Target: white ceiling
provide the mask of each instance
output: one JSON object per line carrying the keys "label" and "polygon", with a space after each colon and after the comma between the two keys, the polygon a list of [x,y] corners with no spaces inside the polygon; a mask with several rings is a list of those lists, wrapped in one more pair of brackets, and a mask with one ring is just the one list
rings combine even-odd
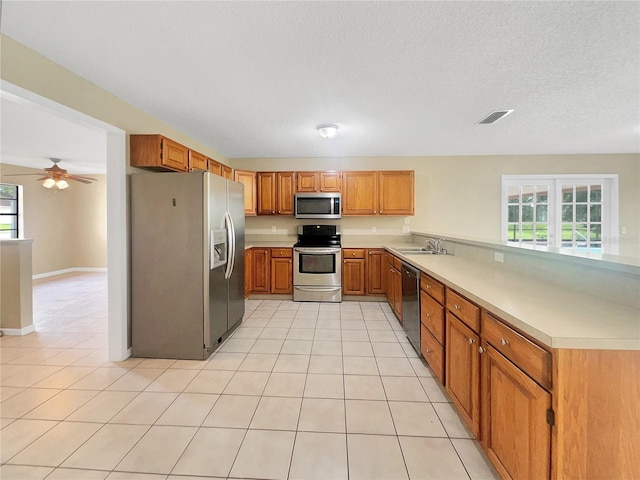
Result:
{"label": "white ceiling", "polygon": [[[603,1],[421,2],[239,2],[205,1],[108,2],[10,1],[3,0],[1,32],[229,157],[311,157],[413,155],[472,155],[640,152],[640,3]],[[512,114],[492,125],[476,125],[481,118],[495,109],[516,109]],[[339,124],[339,134],[331,140],[319,138],[314,127],[327,122]]]}

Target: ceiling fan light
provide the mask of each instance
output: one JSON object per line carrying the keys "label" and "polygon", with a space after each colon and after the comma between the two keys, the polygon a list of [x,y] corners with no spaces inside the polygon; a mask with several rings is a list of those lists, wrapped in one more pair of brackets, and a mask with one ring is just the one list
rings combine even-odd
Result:
{"label": "ceiling fan light", "polygon": [[43,183],[43,187],[50,189],[51,188],[56,184],[56,181],[55,180],[51,178],[47,178]]}
{"label": "ceiling fan light", "polygon": [[320,136],[324,138],[331,138],[335,136],[337,132],[338,128],[338,126],[334,124],[321,124],[323,125],[318,125],[316,128]]}
{"label": "ceiling fan light", "polygon": [[60,179],[62,180],[57,181],[56,186],[59,190],[62,190],[68,188],[69,186],[68,181],[67,183],[64,179]]}

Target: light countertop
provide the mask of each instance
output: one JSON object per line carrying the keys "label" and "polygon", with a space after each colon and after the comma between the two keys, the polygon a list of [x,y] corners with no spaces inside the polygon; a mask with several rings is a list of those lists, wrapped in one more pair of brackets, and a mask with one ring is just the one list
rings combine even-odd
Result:
{"label": "light countertop", "polygon": [[397,246],[386,246],[392,253],[449,286],[479,305],[551,348],[588,349],[640,350],[640,309],[616,303],[573,289],[568,289],[552,283],[533,279],[525,274],[521,275],[506,269],[450,255],[430,255],[402,254],[395,249]]}

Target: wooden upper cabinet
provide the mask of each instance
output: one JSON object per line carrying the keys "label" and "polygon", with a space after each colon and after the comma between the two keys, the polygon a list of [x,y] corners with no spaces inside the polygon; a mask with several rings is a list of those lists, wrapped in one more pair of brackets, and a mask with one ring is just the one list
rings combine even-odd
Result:
{"label": "wooden upper cabinet", "polygon": [[320,192],[326,193],[337,192],[341,192],[342,186],[342,176],[341,172],[334,172],[328,171],[326,172],[319,172],[319,180]]}
{"label": "wooden upper cabinet", "polygon": [[256,172],[250,171],[244,171],[236,170],[234,173],[234,181],[244,184],[244,208],[245,216],[255,216],[257,213],[257,206]]}
{"label": "wooden upper cabinet", "polygon": [[222,173],[222,165],[218,162],[212,159],[209,159],[208,164],[208,171],[219,176],[223,176]]}
{"label": "wooden upper cabinet", "polygon": [[414,171],[353,171],[351,172],[343,172],[342,179],[343,206],[342,211],[343,215],[414,215]]}
{"label": "wooden upper cabinet", "polygon": [[208,158],[204,155],[192,150],[189,150],[189,171],[196,171],[194,170],[207,171],[208,169]]}
{"label": "wooden upper cabinet", "polygon": [[257,172],[257,215],[273,215],[277,214],[286,215],[293,215],[294,211],[294,204],[295,182],[296,177],[295,172]]}
{"label": "wooden upper cabinet", "polygon": [[378,207],[378,189],[377,172],[373,171],[352,171],[348,172],[343,172],[342,215],[376,215]]}
{"label": "wooden upper cabinet", "polygon": [[296,186],[296,192],[325,193],[341,191],[341,181],[342,177],[341,172],[333,171],[321,172],[306,171],[302,172],[296,172],[297,179]]}
{"label": "wooden upper cabinet", "polygon": [[276,172],[276,208],[277,214],[284,215],[294,215],[294,197],[296,186],[296,172]]}
{"label": "wooden upper cabinet", "polygon": [[378,213],[382,215],[414,215],[414,171],[383,171],[379,173],[379,209]]}
{"label": "wooden upper cabinet", "polygon": [[155,170],[164,171],[168,170],[186,172],[189,168],[189,149],[186,147],[161,135],[130,135],[130,166],[148,168]]}
{"label": "wooden upper cabinet", "polygon": [[233,175],[233,169],[227,165],[221,164],[222,172],[222,176],[227,179],[232,179]]}
{"label": "wooden upper cabinet", "polygon": [[304,172],[297,172],[297,180],[296,191],[301,193],[306,192],[314,193],[319,191],[319,172],[312,172],[306,171]]}
{"label": "wooden upper cabinet", "polygon": [[257,215],[274,215],[276,212],[276,176],[275,172],[257,172]]}

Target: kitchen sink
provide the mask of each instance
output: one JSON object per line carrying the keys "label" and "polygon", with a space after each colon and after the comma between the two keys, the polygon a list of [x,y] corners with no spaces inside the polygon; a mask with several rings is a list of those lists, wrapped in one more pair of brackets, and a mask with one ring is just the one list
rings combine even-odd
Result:
{"label": "kitchen sink", "polygon": [[401,253],[406,255],[421,254],[434,254],[432,255],[438,254],[435,250],[431,249],[428,249],[424,247],[407,247],[405,248],[397,248],[396,250]]}

